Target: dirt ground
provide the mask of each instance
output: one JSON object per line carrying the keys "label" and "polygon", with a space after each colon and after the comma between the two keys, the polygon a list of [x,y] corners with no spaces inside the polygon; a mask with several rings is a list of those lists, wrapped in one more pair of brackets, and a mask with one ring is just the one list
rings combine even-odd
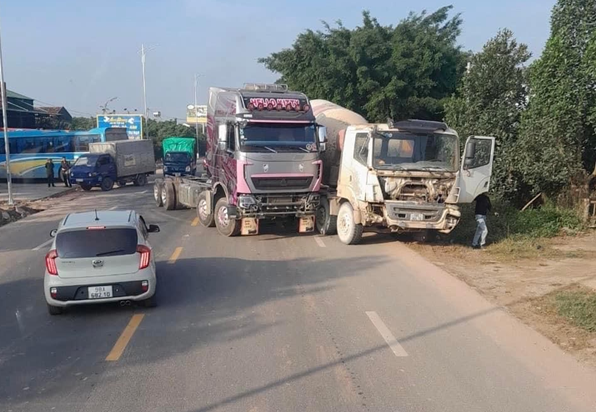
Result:
{"label": "dirt ground", "polygon": [[[458,245],[410,243],[409,246],[438,266],[464,281],[494,303],[504,307],[525,323],[539,331],[565,350],[573,354],[582,361],[596,367],[596,333],[591,333],[573,325],[566,319],[558,315],[554,302],[554,297],[559,291],[576,288],[596,288],[596,231],[583,235],[541,240],[535,247],[535,251],[519,258],[514,250],[507,251],[502,245],[494,245],[480,251]],[[515,249],[515,243],[508,246]]]}

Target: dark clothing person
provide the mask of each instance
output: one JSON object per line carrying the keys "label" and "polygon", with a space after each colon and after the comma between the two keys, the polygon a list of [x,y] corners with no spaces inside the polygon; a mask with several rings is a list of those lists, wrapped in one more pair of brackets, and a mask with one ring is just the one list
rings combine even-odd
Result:
{"label": "dark clothing person", "polygon": [[60,176],[64,183],[66,187],[72,187],[72,186],[70,182],[70,168],[71,168],[70,164],[67,160],[63,158],[61,162],[60,171]]}
{"label": "dark clothing person", "polygon": [[481,194],[475,199],[476,203],[475,208],[475,219],[477,223],[477,228],[472,243],[472,247],[476,249],[481,249],[485,245],[488,232],[486,221],[487,215],[490,210],[491,212],[492,206],[489,197],[485,194]]}
{"label": "dark clothing person", "polygon": [[48,159],[45,164],[46,172],[48,187],[55,187],[54,180],[54,164],[52,160],[53,159]]}
{"label": "dark clothing person", "polygon": [[491,211],[492,207],[490,199],[486,194],[481,194],[474,200],[476,201],[475,212],[476,215],[484,215],[484,216],[488,215],[488,212]]}

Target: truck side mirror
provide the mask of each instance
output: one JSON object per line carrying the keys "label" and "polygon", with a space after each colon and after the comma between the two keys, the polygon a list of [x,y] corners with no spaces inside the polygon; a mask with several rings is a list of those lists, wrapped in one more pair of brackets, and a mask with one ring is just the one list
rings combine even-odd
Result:
{"label": "truck side mirror", "polygon": [[227,146],[228,126],[225,124],[220,124],[218,127],[218,145],[219,149],[223,151],[227,150]]}
{"label": "truck side mirror", "polygon": [[466,146],[464,162],[464,169],[467,169],[473,166],[475,161],[476,143],[474,140],[469,140]]}
{"label": "truck side mirror", "polygon": [[327,136],[327,130],[325,126],[318,126],[318,137],[320,150],[321,152],[325,152],[326,150]]}

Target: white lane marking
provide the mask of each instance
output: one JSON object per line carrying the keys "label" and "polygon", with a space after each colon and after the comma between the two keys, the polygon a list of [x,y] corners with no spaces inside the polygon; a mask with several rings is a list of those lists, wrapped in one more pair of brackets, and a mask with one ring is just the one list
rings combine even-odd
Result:
{"label": "white lane marking", "polygon": [[319,247],[324,248],[326,247],[325,243],[323,241],[319,236],[315,236],[314,238],[316,243],[317,243]]}
{"label": "white lane marking", "polygon": [[138,192],[136,193],[140,195],[148,193],[148,190],[145,190],[141,192]]}
{"label": "white lane marking", "polygon": [[402,347],[391,332],[384,323],[376,312],[372,311],[367,311],[366,313],[369,318],[393,352],[397,357],[407,357],[408,355],[404,348]]}
{"label": "white lane marking", "polygon": [[119,206],[114,206],[108,209],[106,210],[111,211],[116,210]]}
{"label": "white lane marking", "polygon": [[48,240],[36,247],[31,250],[35,251],[38,251],[43,248],[48,246],[53,240],[54,239],[50,239]]}

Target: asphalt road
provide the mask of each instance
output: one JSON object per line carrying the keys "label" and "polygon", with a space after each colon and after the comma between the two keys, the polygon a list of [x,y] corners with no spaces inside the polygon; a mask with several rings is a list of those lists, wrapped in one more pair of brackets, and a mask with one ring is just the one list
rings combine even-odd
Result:
{"label": "asphalt road", "polygon": [[[197,226],[193,210],[167,212],[153,206],[151,186],[143,188],[127,187],[104,193],[96,190],[62,202],[60,206],[0,229],[0,411],[171,411],[194,412],[219,411],[436,411],[527,412],[596,411],[596,375],[532,330],[481,298],[478,294],[389,237],[371,234],[362,245],[346,247],[335,238],[295,234],[292,226],[270,225],[257,237],[223,238],[214,229]],[[43,263],[49,232],[67,212],[96,209],[137,209],[149,223],[158,223],[163,231],[150,237],[158,262],[158,307],[153,309],[107,305],[73,309],[59,318],[48,316],[43,295]]]}

